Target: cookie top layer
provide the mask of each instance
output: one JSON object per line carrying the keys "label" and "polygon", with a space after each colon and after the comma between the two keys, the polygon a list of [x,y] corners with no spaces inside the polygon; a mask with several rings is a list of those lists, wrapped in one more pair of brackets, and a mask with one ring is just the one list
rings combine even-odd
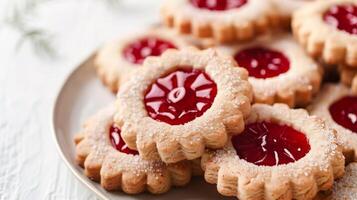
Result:
{"label": "cookie top layer", "polygon": [[201,51],[190,48],[181,50],[168,50],[159,57],[151,57],[144,62],[144,67],[137,71],[118,94],[118,110],[115,119],[122,131],[122,135],[128,146],[137,150],[146,159],[160,159],[167,163],[171,163],[186,159],[192,160],[201,156],[205,147],[212,148],[219,148],[224,146],[231,131],[237,133],[242,132],[244,124],[243,118],[249,113],[252,92],[251,87],[247,80],[247,71],[243,68],[238,67],[232,58],[218,54],[212,49]]}

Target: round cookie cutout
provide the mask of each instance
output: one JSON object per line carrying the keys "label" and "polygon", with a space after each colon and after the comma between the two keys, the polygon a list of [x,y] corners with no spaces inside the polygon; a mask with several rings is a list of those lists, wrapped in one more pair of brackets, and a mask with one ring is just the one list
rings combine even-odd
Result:
{"label": "round cookie cutout", "polygon": [[108,43],[103,46],[97,53],[94,61],[94,65],[97,71],[98,76],[107,87],[115,94],[118,90],[120,85],[127,81],[132,74],[139,68],[141,67],[144,59],[149,56],[160,56],[166,49],[175,48],[183,48],[192,45],[188,39],[179,36],[170,30],[163,28],[153,28],[143,32],[135,33]]}

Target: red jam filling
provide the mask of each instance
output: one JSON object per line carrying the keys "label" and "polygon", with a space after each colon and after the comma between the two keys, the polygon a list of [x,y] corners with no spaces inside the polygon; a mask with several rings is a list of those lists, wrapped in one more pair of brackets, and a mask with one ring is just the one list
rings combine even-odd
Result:
{"label": "red jam filling", "polygon": [[259,166],[274,166],[294,162],[305,156],[310,150],[310,145],[305,135],[289,126],[268,122],[259,122],[246,125],[245,129],[243,133],[232,138],[232,143],[238,156],[242,159]]}
{"label": "red jam filling", "polygon": [[277,76],[288,71],[290,67],[290,63],[288,58],[282,53],[277,51],[261,47],[254,47],[252,48],[248,48],[238,52],[234,56],[234,57],[239,66],[246,68],[248,71],[250,76],[257,78],[269,78]]}
{"label": "red jam filling", "polygon": [[202,9],[204,9],[212,11],[223,11],[238,8],[242,6],[247,3],[248,0],[190,0],[191,4],[196,7]]}
{"label": "red jam filling", "polygon": [[203,71],[196,69],[188,69],[183,67],[166,75],[156,80],[147,90],[144,100],[146,109],[150,117],[158,121],[165,122],[172,125],[184,124],[195,119],[196,118],[201,116],[206,110],[210,108],[217,93],[217,87],[214,81]]}
{"label": "red jam filling", "polygon": [[148,37],[150,38],[144,38],[136,41],[132,43],[125,47],[123,51],[124,58],[130,62],[136,64],[142,64],[146,57],[151,56],[159,56],[165,51],[168,49],[176,48],[177,47],[173,44],[165,40],[153,37]]}
{"label": "red jam filling", "polygon": [[329,108],[330,115],[331,115],[334,121],[345,128],[349,129],[353,132],[357,133],[357,97],[353,96],[346,96],[333,103]]}
{"label": "red jam filling", "polygon": [[344,31],[351,34],[357,34],[357,6],[355,5],[349,4],[351,5],[336,5],[332,6],[329,10],[324,13],[323,18],[326,23],[331,25],[335,27],[340,30]]}
{"label": "red jam filling", "polygon": [[110,128],[110,135],[109,133],[111,143],[117,150],[123,153],[135,155],[138,155],[138,152],[129,148],[124,141],[121,136],[121,130],[117,127],[114,125],[113,124]]}

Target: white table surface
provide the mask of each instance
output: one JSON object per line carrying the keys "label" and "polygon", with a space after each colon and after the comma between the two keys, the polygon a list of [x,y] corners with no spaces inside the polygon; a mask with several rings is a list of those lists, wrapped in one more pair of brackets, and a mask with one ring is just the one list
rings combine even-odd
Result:
{"label": "white table surface", "polygon": [[[37,10],[36,17],[30,21],[54,34],[54,43],[59,56],[55,59],[50,59],[37,56],[27,42],[19,51],[15,51],[16,43],[19,37],[18,33],[10,28],[0,25],[0,200],[29,199],[98,199],[95,195],[81,184],[70,172],[60,158],[51,134],[50,126],[51,108],[57,92],[64,79],[71,71],[75,67],[90,54],[101,44],[106,41],[134,30],[140,30],[159,20],[159,0],[119,0],[119,5],[115,9],[104,2],[109,0],[61,0],[42,3]],[[10,10],[14,0],[0,0],[0,17]]]}

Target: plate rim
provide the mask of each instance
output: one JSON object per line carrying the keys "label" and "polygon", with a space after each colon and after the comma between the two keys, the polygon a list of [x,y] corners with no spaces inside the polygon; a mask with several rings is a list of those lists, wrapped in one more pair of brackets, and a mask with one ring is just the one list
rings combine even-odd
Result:
{"label": "plate rim", "polygon": [[95,195],[101,199],[106,200],[110,200],[100,192],[98,190],[95,186],[88,182],[84,180],[72,165],[66,158],[58,141],[58,139],[55,127],[55,116],[56,108],[58,107],[59,99],[59,98],[63,92],[64,87],[72,76],[83,67],[84,67],[87,62],[91,60],[95,57],[96,53],[90,53],[88,57],[87,55],[85,60],[80,61],[78,65],[72,69],[70,71],[63,80],[57,89],[53,100],[52,99],[53,104],[51,106],[50,110],[51,114],[50,121],[50,129],[52,137],[53,142],[54,141],[57,151],[59,154],[61,159],[77,180],[83,185],[90,189]]}

